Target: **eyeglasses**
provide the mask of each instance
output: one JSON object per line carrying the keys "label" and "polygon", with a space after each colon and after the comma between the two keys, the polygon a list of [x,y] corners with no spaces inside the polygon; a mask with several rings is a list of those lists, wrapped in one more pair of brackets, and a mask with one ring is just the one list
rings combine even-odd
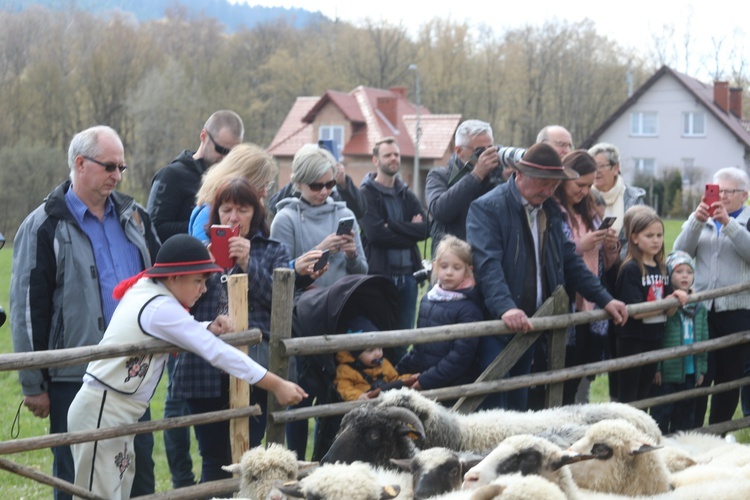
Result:
{"label": "eyeglasses", "polygon": [[128,168],[126,164],[105,163],[88,156],[82,155],[85,159],[92,162],[104,167],[106,172],[111,173],[117,169],[122,173]]}
{"label": "eyeglasses", "polygon": [[600,171],[613,168],[614,165],[613,165],[609,163],[603,163],[605,164],[600,164],[596,165],[596,169]]}
{"label": "eyeglasses", "polygon": [[214,150],[220,155],[224,156],[228,155],[231,149],[219,145],[208,130],[206,130],[206,133],[214,145]]}
{"label": "eyeglasses", "polygon": [[564,148],[571,149],[572,151],[573,147],[573,144],[569,142],[566,142],[554,140],[547,140],[544,142],[548,142],[553,144],[559,148],[563,149]]}
{"label": "eyeglasses", "polygon": [[335,179],[324,183],[319,182],[309,183],[308,186],[312,191],[318,192],[325,188],[331,191],[335,187],[336,183]]}
{"label": "eyeglasses", "polygon": [[743,189],[720,189],[719,191],[720,195],[728,195],[730,196],[744,191]]}

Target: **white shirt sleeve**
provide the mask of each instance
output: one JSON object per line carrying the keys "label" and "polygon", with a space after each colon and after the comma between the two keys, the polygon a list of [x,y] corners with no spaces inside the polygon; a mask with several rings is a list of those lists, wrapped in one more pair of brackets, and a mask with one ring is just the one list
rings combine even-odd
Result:
{"label": "white shirt sleeve", "polygon": [[159,296],[154,299],[143,309],[140,319],[141,328],[149,335],[176,345],[197,355],[208,361],[211,365],[251,384],[256,384],[265,376],[267,370],[238,349],[224,342],[207,329],[205,323],[201,323],[195,320],[184,307],[171,297],[165,296]]}

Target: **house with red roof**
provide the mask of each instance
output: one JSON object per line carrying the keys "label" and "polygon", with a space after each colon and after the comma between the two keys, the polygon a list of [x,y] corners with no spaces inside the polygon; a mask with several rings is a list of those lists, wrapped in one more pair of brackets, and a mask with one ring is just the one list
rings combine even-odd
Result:
{"label": "house with red roof", "polygon": [[[387,90],[360,86],[347,93],[331,90],[319,97],[298,97],[289,112],[267,150],[277,161],[280,168],[279,185],[283,186],[289,181],[293,156],[305,144],[316,144],[320,140],[332,140],[339,159],[345,164],[347,172],[358,186],[366,174],[374,170],[372,159],[372,148],[377,141],[390,136],[395,138],[400,148],[402,160],[400,175],[403,181],[413,188],[417,126],[419,122],[419,187],[422,192],[426,173],[434,166],[445,165],[453,152],[455,132],[461,120],[461,114],[434,115],[422,105],[418,108],[406,98],[406,87],[394,87]],[[423,199],[423,192],[418,195]]]}
{"label": "house with red roof", "polygon": [[663,66],[628,98],[580,147],[588,148],[599,142],[615,144],[620,152],[620,170],[628,183],[639,173],[660,177],[669,170],[678,169],[683,177],[683,193],[688,189],[702,192],[704,183],[709,182],[715,172],[724,167],[734,166],[747,171],[750,167],[750,122],[742,117],[742,88],[730,88],[728,82],[717,81],[708,84]]}

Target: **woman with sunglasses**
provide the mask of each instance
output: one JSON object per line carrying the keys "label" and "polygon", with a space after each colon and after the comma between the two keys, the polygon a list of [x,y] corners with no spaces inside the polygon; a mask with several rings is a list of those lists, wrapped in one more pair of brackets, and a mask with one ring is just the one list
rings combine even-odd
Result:
{"label": "woman with sunglasses", "polygon": [[336,182],[337,162],[329,152],[316,146],[304,146],[293,158],[291,181],[301,198],[288,198],[280,201],[277,205],[278,212],[271,225],[271,237],[282,242],[287,246],[292,258],[296,258],[313,249],[329,251],[329,270],[315,282],[317,286],[326,286],[349,274],[367,274],[368,268],[359,233],[359,229],[355,221],[352,230],[347,234],[337,235],[338,222],[344,218],[354,218],[353,212],[347,208],[345,203],[334,201],[330,196]]}

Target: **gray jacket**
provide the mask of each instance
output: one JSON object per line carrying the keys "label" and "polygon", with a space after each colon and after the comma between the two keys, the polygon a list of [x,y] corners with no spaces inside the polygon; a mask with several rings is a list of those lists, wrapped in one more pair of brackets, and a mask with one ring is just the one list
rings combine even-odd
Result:
{"label": "gray jacket", "polygon": [[[101,302],[99,281],[92,244],[67,208],[65,194],[72,184],[67,180],[50,193],[43,203],[24,220],[15,237],[10,294],[12,340],[15,352],[28,352],[96,345],[100,342],[106,327]],[[127,238],[138,247],[145,267],[150,267],[159,247],[159,242],[146,210],[128,196],[115,192],[111,196]],[[81,382],[87,365],[83,364],[38,370],[19,370],[19,377],[24,395],[37,395],[48,390],[48,382]]]}
{"label": "gray jacket", "polygon": [[[698,292],[750,281],[750,231],[747,226],[750,219],[750,207],[745,206],[736,218],[731,218],[728,224],[719,231],[712,218],[703,224],[691,214],[674,243],[674,250],[683,250],[695,258],[695,279],[694,290]],[[717,312],[731,310],[750,309],[750,291],[742,292],[705,301],[706,307],[710,312],[712,305]]]}

